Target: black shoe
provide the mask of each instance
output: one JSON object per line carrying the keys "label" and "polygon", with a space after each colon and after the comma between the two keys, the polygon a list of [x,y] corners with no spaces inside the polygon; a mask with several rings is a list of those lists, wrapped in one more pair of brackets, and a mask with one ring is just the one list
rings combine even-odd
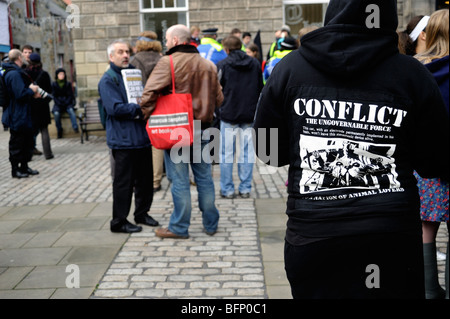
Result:
{"label": "black shoe", "polygon": [[157,186],[159,187],[154,187],[153,190],[154,194],[155,193],[161,190],[161,186]]}
{"label": "black shoe", "polygon": [[50,155],[45,157],[47,161],[48,160],[55,158],[54,157],[54,155],[52,154]]}
{"label": "black shoe", "polygon": [[217,232],[217,230],[212,231],[208,231],[205,229],[202,230],[206,233],[206,234],[210,236],[214,236]]}
{"label": "black shoe", "polygon": [[22,172],[25,172],[29,175],[38,175],[39,173],[39,171],[35,170],[34,170],[28,167],[25,171]]}
{"label": "black shoe", "polygon": [[33,153],[33,155],[39,155],[37,156],[44,154],[36,148],[34,148]]}
{"label": "black shoe", "polygon": [[234,199],[235,198],[235,194],[225,195],[221,194],[221,198],[230,199]]}
{"label": "black shoe", "polygon": [[152,227],[160,225],[159,224],[159,222],[155,220],[150,216],[148,215],[143,216],[145,217],[140,217],[135,219],[135,222],[138,224],[143,224],[148,226],[152,226]]}
{"label": "black shoe", "polygon": [[250,193],[239,193],[240,197],[246,199],[250,197]]}
{"label": "black shoe", "polygon": [[111,226],[111,232],[120,233],[131,233],[143,231],[141,226],[134,225],[128,222],[118,226]]}
{"label": "black shoe", "polygon": [[28,178],[30,174],[22,172],[19,170],[13,170],[12,173],[12,177],[15,178],[21,179],[22,178]]}

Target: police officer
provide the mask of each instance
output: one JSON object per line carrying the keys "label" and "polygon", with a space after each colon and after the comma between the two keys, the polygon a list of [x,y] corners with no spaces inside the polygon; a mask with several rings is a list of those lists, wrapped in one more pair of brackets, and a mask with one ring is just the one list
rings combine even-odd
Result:
{"label": "police officer", "polygon": [[268,60],[264,70],[263,75],[264,84],[266,83],[274,68],[277,63],[294,50],[298,49],[297,48],[297,44],[296,40],[292,37],[287,37],[282,39],[281,38],[280,45],[279,43],[280,48],[274,52],[273,57],[269,60]]}
{"label": "police officer", "polygon": [[227,55],[222,46],[217,40],[217,34],[218,28],[211,28],[202,31],[204,36],[201,41],[201,44],[197,48],[203,58],[211,61],[215,64],[227,57]]}

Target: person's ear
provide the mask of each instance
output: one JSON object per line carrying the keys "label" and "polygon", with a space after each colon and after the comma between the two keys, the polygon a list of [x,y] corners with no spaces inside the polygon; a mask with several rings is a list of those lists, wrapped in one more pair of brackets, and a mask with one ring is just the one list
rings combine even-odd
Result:
{"label": "person's ear", "polygon": [[426,32],[422,31],[419,36],[419,37],[422,41],[426,41]]}

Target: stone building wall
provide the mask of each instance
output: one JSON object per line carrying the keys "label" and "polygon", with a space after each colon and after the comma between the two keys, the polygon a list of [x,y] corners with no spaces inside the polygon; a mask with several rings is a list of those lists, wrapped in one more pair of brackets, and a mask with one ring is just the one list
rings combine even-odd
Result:
{"label": "stone building wall", "polygon": [[[135,40],[141,30],[139,7],[139,0],[112,0],[106,1],[84,0],[76,0],[72,1],[80,8],[80,27],[72,30],[74,45],[79,97],[81,101],[93,100],[98,98],[97,84],[108,66],[108,60],[106,50],[109,43],[114,39],[121,38],[131,41]],[[274,32],[283,25],[283,0],[189,0],[189,26],[197,25],[202,29],[213,27],[218,27],[219,37],[225,37],[234,28],[239,28],[242,32],[248,31],[254,36],[260,29],[264,57],[274,39]],[[410,18],[419,14],[429,14],[434,11],[435,0],[398,0],[399,29],[404,29]]]}
{"label": "stone building wall", "polygon": [[436,7],[436,0],[398,0],[399,24],[399,29],[404,30],[412,17],[419,15],[429,15],[435,11]]}
{"label": "stone building wall", "polygon": [[106,70],[109,64],[106,50],[110,42],[119,38],[125,39],[130,41],[136,38],[140,32],[139,3],[137,0],[104,1],[84,0],[78,0],[74,3],[80,8],[80,28],[74,28],[73,32],[74,46],[76,51],[75,56],[78,85],[78,96],[81,101],[86,101],[94,99],[98,97],[98,83],[101,77]]}
{"label": "stone building wall", "polygon": [[218,27],[219,37],[224,37],[229,34],[233,28],[237,28],[244,32],[250,32],[253,38],[260,29],[261,33],[261,40],[264,52],[269,50],[270,45],[274,40],[274,32],[283,25],[283,0],[223,0],[219,1],[197,0],[190,0],[189,4],[190,12],[190,25],[196,25],[203,29],[211,27]]}
{"label": "stone building wall", "polygon": [[40,54],[43,67],[48,72],[53,80],[56,68],[63,67],[69,72],[73,68],[74,52],[71,34],[65,23],[66,19],[65,5],[62,1],[46,0],[41,0],[36,2],[36,16],[32,18],[28,18],[26,14],[26,9],[23,1],[10,2],[11,14],[10,16],[12,29],[13,46],[20,49],[26,44],[32,45]]}

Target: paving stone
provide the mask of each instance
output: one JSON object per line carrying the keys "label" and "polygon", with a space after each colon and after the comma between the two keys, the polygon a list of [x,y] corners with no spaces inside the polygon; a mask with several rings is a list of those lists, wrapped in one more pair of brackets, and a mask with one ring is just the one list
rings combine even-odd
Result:
{"label": "paving stone", "polygon": [[[190,238],[185,240],[162,239],[155,236],[154,228],[145,226],[142,232],[133,234],[112,234],[108,228],[112,212],[112,191],[108,150],[104,136],[93,136],[82,145],[77,137],[51,140],[55,157],[51,162],[39,157],[33,157],[33,167],[42,173],[26,180],[11,179],[7,148],[9,133],[0,131],[0,298],[52,298],[56,299],[117,298],[291,298],[283,263],[283,251],[286,220],[285,212],[287,193],[285,185],[288,174],[288,167],[277,168],[267,167],[258,160],[254,170],[251,198],[247,199],[236,198],[232,200],[220,198],[219,191],[220,166],[213,166],[216,203],[221,215],[218,231],[213,237],[203,233],[201,213],[198,206],[198,191],[191,186],[192,212]],[[161,191],[155,194],[150,213],[165,228],[168,224],[173,207],[169,182],[164,177]],[[65,286],[66,268],[70,264],[79,265],[81,273],[81,288],[69,289]],[[438,234],[438,249],[445,254],[448,232],[443,225]],[[439,260],[440,282],[444,281],[443,270],[445,262]],[[240,183],[236,173],[233,180]]]}

